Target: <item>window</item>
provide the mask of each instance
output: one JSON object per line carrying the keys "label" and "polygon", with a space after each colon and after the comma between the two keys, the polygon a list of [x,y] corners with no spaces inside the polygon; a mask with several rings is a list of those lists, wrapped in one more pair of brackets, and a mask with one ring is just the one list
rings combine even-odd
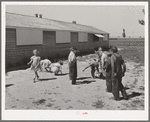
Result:
{"label": "window", "polygon": [[43,44],[43,31],[42,30],[27,28],[18,28],[16,29],[17,41],[17,45],[32,45]]}
{"label": "window", "polygon": [[78,43],[78,33],[76,32],[71,32],[71,42],[74,43]]}
{"label": "window", "polygon": [[70,43],[70,32],[62,31],[56,31],[56,43]]}
{"label": "window", "polygon": [[94,35],[93,36],[93,41],[96,41],[94,42],[99,41],[99,37],[98,37]]}
{"label": "window", "polygon": [[80,32],[78,35],[79,39],[77,40],[80,42],[87,42],[88,41],[87,34],[88,33]]}

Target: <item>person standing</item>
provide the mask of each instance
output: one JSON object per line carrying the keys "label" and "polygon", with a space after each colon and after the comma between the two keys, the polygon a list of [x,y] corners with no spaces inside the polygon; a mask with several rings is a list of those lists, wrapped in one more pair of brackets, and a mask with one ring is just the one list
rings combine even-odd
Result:
{"label": "person standing", "polygon": [[125,89],[122,83],[122,75],[123,77],[122,68],[123,64],[124,66],[124,61],[122,57],[118,52],[118,51],[117,47],[112,47],[111,50],[111,55],[112,53],[111,60],[111,69],[112,73],[111,71],[112,86],[112,92],[114,96],[114,98],[117,102],[118,101],[120,100],[119,95],[119,91],[121,91],[123,98],[127,100],[128,99],[127,96]]}
{"label": "person standing", "polygon": [[101,60],[102,54],[102,48],[100,46],[97,52],[96,50],[95,53],[97,54],[99,63],[99,66],[100,78],[103,76],[102,71],[102,64]]}
{"label": "person standing", "polygon": [[112,92],[112,86],[111,73],[111,54],[109,54],[111,53],[107,54],[107,58],[106,62],[104,66],[104,70],[106,71],[106,87],[107,87],[106,91],[108,92]]}
{"label": "person standing", "polygon": [[77,72],[77,65],[76,54],[75,56],[76,52],[76,48],[72,47],[70,49],[70,53],[68,57],[69,65],[69,79],[72,80],[72,85],[75,85],[76,84]]}
{"label": "person standing", "polygon": [[103,48],[102,52],[101,61],[101,67],[103,76],[106,77],[106,73],[104,69],[104,65],[105,65],[107,58],[107,56],[108,52],[106,50],[105,52]]}

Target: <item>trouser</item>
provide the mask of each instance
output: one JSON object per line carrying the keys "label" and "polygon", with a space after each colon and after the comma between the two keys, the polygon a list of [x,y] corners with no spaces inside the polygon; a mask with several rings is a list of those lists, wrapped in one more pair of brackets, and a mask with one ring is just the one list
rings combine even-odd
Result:
{"label": "trouser", "polygon": [[74,75],[72,78],[72,84],[76,84],[76,77]]}
{"label": "trouser", "polygon": [[71,62],[73,63],[69,63],[69,79],[72,80],[72,84],[75,84],[76,83],[77,71],[77,63],[75,62],[76,63]]}
{"label": "trouser", "polygon": [[91,74],[92,78],[95,78],[95,69],[91,69]]}
{"label": "trouser", "polygon": [[112,84],[111,75],[111,71],[107,71],[109,72],[106,72],[106,84],[107,90],[108,92],[112,92]]}
{"label": "trouser", "polygon": [[114,96],[115,99],[119,99],[119,91],[121,91],[123,98],[127,98],[127,95],[124,87],[122,83],[122,74],[120,74],[118,75],[113,78],[112,79],[112,92]]}

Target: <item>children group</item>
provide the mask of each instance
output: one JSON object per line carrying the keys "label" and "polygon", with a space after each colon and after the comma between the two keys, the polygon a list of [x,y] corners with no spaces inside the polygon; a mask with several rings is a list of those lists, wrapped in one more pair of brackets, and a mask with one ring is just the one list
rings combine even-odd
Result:
{"label": "children group", "polygon": [[[106,80],[107,93],[108,92],[112,92],[112,93],[114,96],[114,100],[119,101],[120,99],[119,95],[119,91],[121,91],[123,97],[126,101],[128,98],[125,89],[122,83],[122,78],[125,74],[126,70],[126,66],[122,57],[118,52],[118,51],[117,47],[110,47],[109,50],[105,51],[101,47],[94,53],[96,53],[98,58],[96,60],[95,58],[90,60],[90,65],[86,67],[83,71],[84,71],[88,68],[91,68],[91,75],[93,79],[97,77],[95,77],[95,72],[96,70],[98,74],[98,78],[105,78]],[[33,78],[34,84],[36,80],[39,80],[38,70],[42,71],[44,69],[49,72],[57,74],[60,72],[62,75],[62,67],[63,63],[61,60],[56,63],[52,63],[51,61],[47,59],[41,60],[40,56],[38,56],[39,52],[37,49],[33,50],[33,55],[30,59],[30,62],[27,64],[30,65],[31,63],[31,69],[34,71],[35,75],[34,80]],[[71,47],[70,49],[70,53],[68,57],[69,64],[69,78],[72,82],[72,85],[76,85],[77,73],[77,60],[76,58],[77,50],[75,47]]]}

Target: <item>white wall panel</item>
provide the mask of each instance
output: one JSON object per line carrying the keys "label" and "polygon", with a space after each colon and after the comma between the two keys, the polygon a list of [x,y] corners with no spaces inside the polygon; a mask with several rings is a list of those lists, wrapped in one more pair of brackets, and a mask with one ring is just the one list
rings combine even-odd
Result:
{"label": "white wall panel", "polygon": [[18,45],[32,45],[43,44],[43,31],[41,30],[26,28],[17,28],[16,30],[17,44]]}
{"label": "white wall panel", "polygon": [[87,33],[80,32],[78,38],[79,36],[79,40],[77,41],[82,42],[87,42],[88,41],[88,37]]}
{"label": "white wall panel", "polygon": [[71,41],[70,36],[70,32],[62,31],[56,31],[56,43],[70,43],[70,39]]}

